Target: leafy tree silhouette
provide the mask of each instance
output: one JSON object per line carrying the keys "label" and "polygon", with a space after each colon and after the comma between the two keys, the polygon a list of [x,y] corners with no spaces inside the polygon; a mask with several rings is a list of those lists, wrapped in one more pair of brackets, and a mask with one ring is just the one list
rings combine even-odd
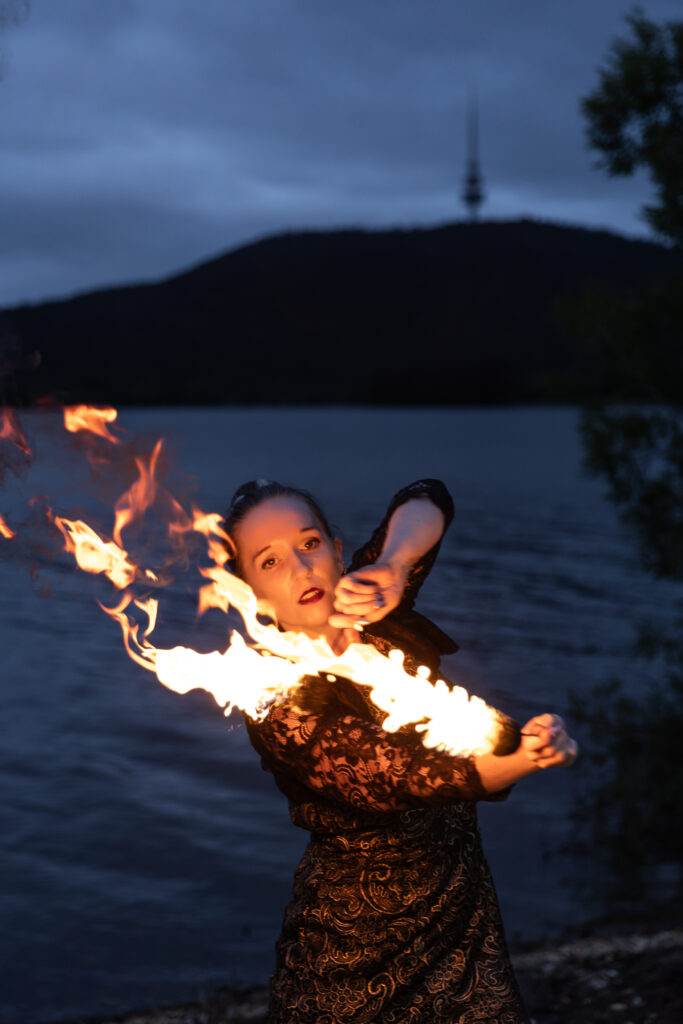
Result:
{"label": "leafy tree silhouette", "polygon": [[648,19],[639,7],[625,19],[632,30],[632,38],[616,40],[613,44],[605,67],[601,70],[599,87],[582,101],[582,111],[587,120],[586,132],[589,145],[601,153],[597,164],[613,175],[630,175],[643,166],[649,172],[656,189],[656,204],[643,207],[644,218],[660,236],[679,245],[683,244],[683,88],[683,22],[666,22],[660,25]]}
{"label": "leafy tree silhouette", "polygon": [[[591,876],[604,898],[604,910],[625,902],[633,909],[642,898],[670,897],[683,891],[683,838],[678,821],[683,772],[680,750],[683,734],[683,595],[678,600],[677,620],[668,627],[644,625],[634,645],[634,672],[649,678],[637,692],[615,679],[596,688],[589,701],[573,699],[572,713],[583,727],[587,769],[576,797],[574,820],[577,830],[571,846],[604,868]],[[609,496],[637,541],[643,565],[656,577],[680,583],[683,577],[683,276],[679,271],[623,296],[594,291],[586,294],[573,311],[574,327],[591,347],[597,372],[621,401],[586,407],[581,418],[586,467],[607,482]],[[643,209],[645,220],[676,249],[683,244],[683,21],[654,24],[638,8],[626,18],[631,37],[614,41],[595,90],[581,101],[588,145],[600,154],[599,165],[612,175],[631,175],[640,167],[648,170],[655,187],[655,201]]]}

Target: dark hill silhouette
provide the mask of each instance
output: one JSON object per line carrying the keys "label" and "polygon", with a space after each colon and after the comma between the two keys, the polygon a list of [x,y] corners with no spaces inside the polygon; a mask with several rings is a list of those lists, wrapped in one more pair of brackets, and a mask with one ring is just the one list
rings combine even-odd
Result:
{"label": "dark hill silhouette", "polygon": [[654,243],[626,239],[611,233],[523,220],[504,223],[457,224],[417,230],[308,232],[271,237],[243,247],[162,282],[97,291],[66,300],[4,310],[4,330],[20,340],[26,353],[38,349],[42,358],[38,369],[15,379],[13,400],[32,401],[48,395],[67,402],[118,403],[472,403],[574,401],[590,396],[592,384],[589,359],[563,321],[562,306],[591,284],[625,290],[683,266],[682,256]]}

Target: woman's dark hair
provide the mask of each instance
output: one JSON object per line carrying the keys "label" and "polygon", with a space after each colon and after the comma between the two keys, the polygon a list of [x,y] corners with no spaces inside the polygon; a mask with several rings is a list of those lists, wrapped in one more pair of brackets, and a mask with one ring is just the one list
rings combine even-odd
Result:
{"label": "woman's dark hair", "polygon": [[[332,540],[333,533],[329,523],[319,504],[310,493],[304,490],[269,480],[260,479],[242,484],[234,493],[224,517],[224,527],[231,540],[235,528],[252,509],[268,499],[279,497],[296,497],[307,505],[325,534]],[[237,575],[241,575],[236,551],[229,548],[231,557],[228,562],[228,568]]]}

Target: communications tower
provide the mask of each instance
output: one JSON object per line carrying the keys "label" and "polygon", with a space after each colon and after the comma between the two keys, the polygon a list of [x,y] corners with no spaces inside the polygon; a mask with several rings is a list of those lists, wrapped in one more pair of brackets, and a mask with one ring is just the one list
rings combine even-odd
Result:
{"label": "communications tower", "polygon": [[472,96],[470,100],[467,121],[467,149],[466,170],[462,195],[462,200],[468,211],[470,222],[477,222],[479,209],[484,199],[483,181],[479,164],[478,143],[478,111],[476,97]]}

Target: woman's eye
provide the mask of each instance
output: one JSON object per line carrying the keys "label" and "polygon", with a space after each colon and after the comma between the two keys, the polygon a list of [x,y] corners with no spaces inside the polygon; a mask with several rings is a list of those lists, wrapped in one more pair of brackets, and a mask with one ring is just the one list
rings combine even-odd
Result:
{"label": "woman's eye", "polygon": [[319,538],[315,537],[311,537],[306,540],[303,545],[304,550],[310,550],[315,548],[319,546],[320,542]]}

